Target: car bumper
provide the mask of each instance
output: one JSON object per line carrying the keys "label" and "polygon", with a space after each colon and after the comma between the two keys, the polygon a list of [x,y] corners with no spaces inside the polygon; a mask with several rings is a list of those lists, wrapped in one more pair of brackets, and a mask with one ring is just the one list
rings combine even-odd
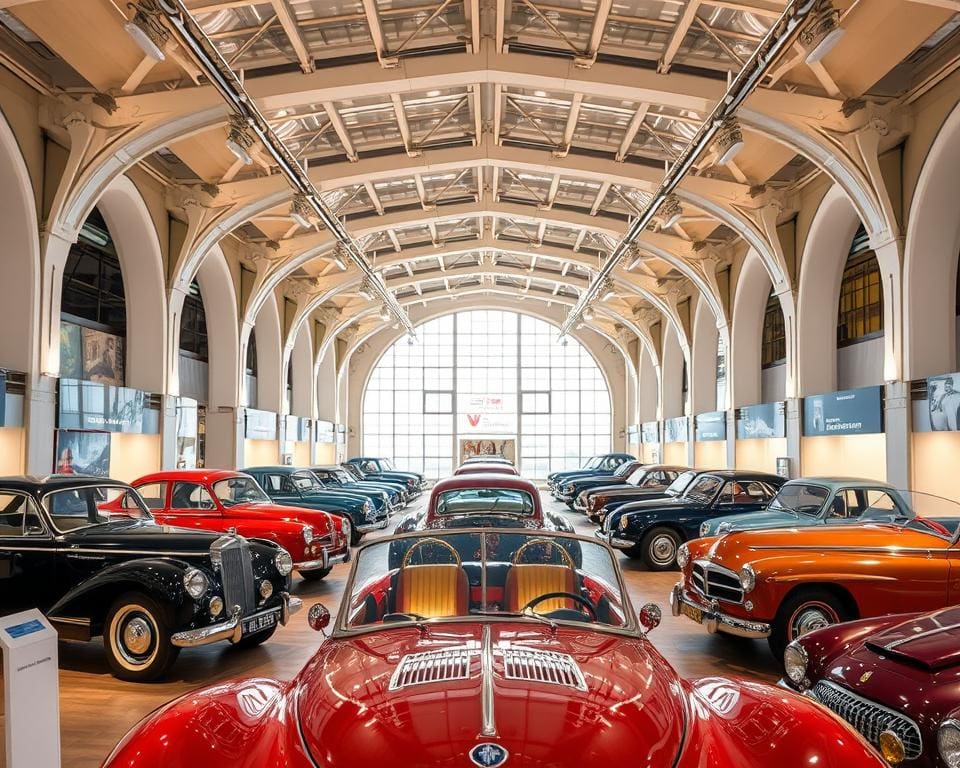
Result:
{"label": "car bumper", "polygon": [[613,532],[605,531],[599,527],[594,533],[595,537],[612,547],[616,549],[629,549],[634,547],[638,543],[632,540],[616,536]]}
{"label": "car bumper", "polygon": [[581,513],[586,514],[587,512],[587,508],[586,504],[580,501],[579,496],[575,501],[573,506],[575,510]]}
{"label": "car bumper", "polygon": [[286,625],[292,615],[298,612],[302,607],[302,600],[283,591],[281,595],[282,602],[280,606],[258,612],[246,617],[241,616],[239,611],[233,613],[230,618],[224,621],[208,626],[176,633],[172,635],[171,642],[175,647],[194,647],[206,645],[225,640],[237,643],[243,636],[243,622],[280,612],[277,621],[282,625]]}
{"label": "car bumper", "polygon": [[355,530],[361,533],[365,533],[378,530],[383,530],[388,526],[389,518],[385,517],[384,519],[361,525],[354,526]]}
{"label": "car bumper", "polygon": [[350,551],[348,546],[344,551],[336,553],[332,553],[326,550],[322,552],[321,558],[294,564],[294,568],[298,571],[302,572],[318,570],[324,570],[336,564],[349,562],[350,558]]}
{"label": "car bumper", "polygon": [[772,632],[770,623],[752,621],[727,615],[721,612],[717,601],[708,604],[692,598],[684,593],[682,583],[678,582],[671,591],[670,598],[671,609],[674,616],[682,615],[697,623],[704,625],[709,633],[714,634],[718,632],[735,636],[754,639],[768,638]]}

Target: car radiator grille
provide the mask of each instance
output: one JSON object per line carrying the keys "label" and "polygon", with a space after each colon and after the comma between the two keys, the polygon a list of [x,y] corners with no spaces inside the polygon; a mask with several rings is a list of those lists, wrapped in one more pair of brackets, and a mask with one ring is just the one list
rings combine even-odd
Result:
{"label": "car radiator grille", "polygon": [[253,612],[255,607],[256,593],[249,546],[247,542],[238,539],[234,539],[222,545],[220,550],[221,564],[220,569],[223,582],[225,603],[231,611],[233,606],[240,606],[242,614],[245,616]]}
{"label": "car radiator grille", "polygon": [[558,685],[573,688],[581,691],[586,690],[586,685],[582,672],[573,658],[566,654],[534,649],[509,647],[503,649],[504,675],[507,679]]}
{"label": "car radiator grille", "polygon": [[695,588],[706,597],[737,603],[743,603],[743,591],[738,576],[731,571],[702,561],[696,561],[693,566],[692,573],[692,580]]}
{"label": "car radiator grille", "polygon": [[811,694],[819,701],[849,723],[873,745],[879,749],[879,737],[881,733],[888,730],[894,732],[904,744],[906,759],[915,759],[922,753],[922,741],[919,728],[912,720],[901,714],[857,695],[837,685],[827,681],[820,681],[815,686]]}
{"label": "car radiator grille", "polygon": [[406,655],[402,658],[391,679],[389,690],[396,690],[411,686],[440,682],[468,679],[470,675],[471,658],[479,655],[479,649],[464,646],[453,647]]}

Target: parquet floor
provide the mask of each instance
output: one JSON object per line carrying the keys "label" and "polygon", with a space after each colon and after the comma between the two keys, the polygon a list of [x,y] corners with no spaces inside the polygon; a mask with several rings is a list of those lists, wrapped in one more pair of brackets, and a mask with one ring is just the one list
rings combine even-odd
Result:
{"label": "parquet floor", "polygon": [[[321,636],[308,628],[304,610],[262,647],[243,652],[222,644],[182,652],[169,680],[159,684],[141,685],[118,681],[108,673],[101,642],[60,644],[61,739],[64,768],[97,768],[121,736],[145,715],[163,703],[190,690],[227,679],[256,675],[286,679],[297,673],[321,642]],[[775,681],[779,671],[764,641],[750,641],[711,636],[685,619],[671,616],[668,605],[668,592],[676,580],[676,573],[650,573],[636,562],[620,556],[629,590],[636,606],[652,601],[662,605],[664,617],[661,625],[650,638],[680,674],[690,677],[719,674]],[[319,600],[336,611],[350,566],[340,564],[324,582],[310,584],[295,578],[294,591],[308,605]],[[567,513],[579,530],[592,534],[593,527],[581,516]],[[545,497],[544,503],[554,509],[566,511],[566,507]],[[0,761],[4,754],[0,744]]]}

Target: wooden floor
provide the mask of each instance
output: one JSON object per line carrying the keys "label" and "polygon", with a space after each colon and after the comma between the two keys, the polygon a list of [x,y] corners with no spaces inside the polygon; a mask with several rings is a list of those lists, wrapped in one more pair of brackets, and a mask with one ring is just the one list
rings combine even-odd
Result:
{"label": "wooden floor", "polygon": [[[224,643],[182,652],[167,682],[147,685],[120,682],[109,675],[101,642],[60,644],[61,734],[63,766],[71,768],[96,768],[126,731],[157,706],[192,689],[231,678],[256,675],[285,679],[295,675],[320,644],[322,637],[308,628],[304,610],[262,647],[241,652]],[[648,573],[640,564],[621,556],[626,581],[635,605],[656,601],[662,607],[664,616],[661,626],[651,634],[652,641],[682,676],[691,677],[718,674],[740,676],[775,682],[779,672],[765,641],[751,641],[712,636],[686,619],[672,617],[669,610],[668,593],[677,578],[676,572]],[[320,600],[334,612],[338,608],[349,565],[339,565],[325,581],[310,584],[295,578],[293,591],[309,605]],[[592,532],[593,528],[581,515],[567,514],[581,532]],[[545,504],[566,513],[566,507],[545,497]]]}

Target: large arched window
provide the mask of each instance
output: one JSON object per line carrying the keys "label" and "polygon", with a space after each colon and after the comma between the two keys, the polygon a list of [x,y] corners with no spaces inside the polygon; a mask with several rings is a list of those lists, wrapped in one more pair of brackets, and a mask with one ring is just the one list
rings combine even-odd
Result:
{"label": "large arched window", "polygon": [[837,331],[837,346],[842,347],[883,335],[883,295],[879,265],[874,252],[870,249],[869,239],[862,224],[854,237],[844,270],[841,284]]}
{"label": "large arched window", "polygon": [[601,371],[589,353],[574,339],[557,342],[557,329],[540,319],[507,311],[477,310],[439,317],[418,327],[416,340],[401,339],[388,349],[371,373],[363,398],[362,453],[393,458],[398,465],[424,472],[432,478],[450,474],[459,459],[461,442],[484,440],[513,445],[522,474],[541,478],[553,471],[580,465],[586,457],[611,449],[611,407],[609,391]]}
{"label": "large arched window", "polygon": [[761,364],[763,369],[783,364],[786,359],[786,332],[783,312],[779,299],[771,289],[765,309],[762,336]]}

